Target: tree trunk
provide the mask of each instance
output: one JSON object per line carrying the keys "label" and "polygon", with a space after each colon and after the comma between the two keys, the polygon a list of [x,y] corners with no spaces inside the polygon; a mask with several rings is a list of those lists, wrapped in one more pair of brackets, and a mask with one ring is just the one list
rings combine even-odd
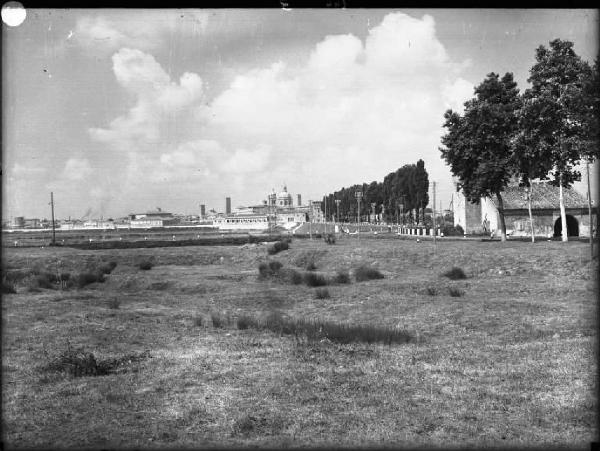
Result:
{"label": "tree trunk", "polygon": [[500,194],[501,193],[496,193],[497,198],[498,202],[498,213],[500,222],[501,240],[503,242],[505,242],[507,238],[506,235],[506,228],[504,214],[503,200]]}
{"label": "tree trunk", "polygon": [[534,230],[532,213],[531,206],[531,199],[532,187],[531,183],[530,183],[527,189],[528,205],[529,218],[530,222],[531,238],[532,243],[535,242],[534,235]]}
{"label": "tree trunk", "polygon": [[559,175],[559,202],[560,206],[561,224],[561,234],[563,243],[568,241],[568,234],[565,208],[564,203],[563,192],[562,175],[562,171]]}

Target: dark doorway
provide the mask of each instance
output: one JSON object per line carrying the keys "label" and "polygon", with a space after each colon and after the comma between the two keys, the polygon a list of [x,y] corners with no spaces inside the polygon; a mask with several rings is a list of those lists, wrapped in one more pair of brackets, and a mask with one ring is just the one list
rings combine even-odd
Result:
{"label": "dark doorway", "polygon": [[[577,219],[571,215],[566,215],[567,229],[567,236],[579,236],[579,228]],[[560,217],[555,221],[554,230],[554,237],[561,237],[562,229],[561,219]]]}

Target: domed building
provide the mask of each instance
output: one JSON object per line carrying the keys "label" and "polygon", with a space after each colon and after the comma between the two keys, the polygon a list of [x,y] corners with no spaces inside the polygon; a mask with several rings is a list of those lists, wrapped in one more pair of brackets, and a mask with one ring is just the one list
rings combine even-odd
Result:
{"label": "domed building", "polygon": [[283,190],[277,194],[273,188],[272,193],[268,195],[268,205],[278,207],[292,207],[293,205],[292,195],[287,190],[287,186],[284,185]]}

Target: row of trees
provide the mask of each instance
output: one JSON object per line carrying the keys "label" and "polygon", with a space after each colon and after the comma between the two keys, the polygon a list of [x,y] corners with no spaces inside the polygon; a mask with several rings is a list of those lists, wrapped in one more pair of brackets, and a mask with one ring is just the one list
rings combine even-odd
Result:
{"label": "row of trees", "polygon": [[567,240],[566,218],[562,190],[582,178],[575,167],[585,160],[591,162],[600,155],[599,143],[600,82],[597,59],[593,67],[575,53],[571,42],[557,39],[550,42],[549,49],[541,45],[536,51],[536,61],[527,80],[531,85],[521,96],[511,73],[506,73],[503,77],[491,72],[480,85],[475,88],[475,97],[465,103],[463,115],[449,109],[444,116],[447,133],[442,139],[441,154],[458,180],[467,200],[477,204],[481,197],[495,198],[498,207],[502,240],[506,240],[502,193],[511,179],[517,177],[521,185],[531,192],[531,181],[535,179],[548,180],[559,189],[563,241]]}
{"label": "row of trees", "polygon": [[[416,164],[407,164],[385,176],[383,182],[374,181],[370,183],[356,184],[324,196],[321,208],[329,217],[338,211],[335,200],[339,200],[339,220],[348,221],[356,220],[358,213],[358,203],[354,193],[358,191],[362,193],[360,208],[360,215],[369,213],[382,214],[387,221],[397,219],[401,213],[407,215],[410,219],[419,223],[420,218],[424,216],[424,210],[429,202],[428,188],[429,184],[428,174],[423,160],[418,160]],[[372,204],[375,204],[375,210],[372,209]]]}

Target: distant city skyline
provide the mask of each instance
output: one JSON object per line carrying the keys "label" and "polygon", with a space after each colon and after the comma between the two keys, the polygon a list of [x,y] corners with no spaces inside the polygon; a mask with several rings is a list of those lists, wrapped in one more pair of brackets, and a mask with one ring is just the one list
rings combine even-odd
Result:
{"label": "distant city skyline", "polygon": [[[462,110],[462,103],[473,96],[473,89],[490,72],[512,72],[521,92],[528,88],[527,78],[537,47],[557,38],[573,41],[576,53],[591,63],[598,53],[598,10],[373,9],[301,10],[112,10],[108,9],[38,10],[28,10],[25,22],[17,27],[3,26],[3,221],[15,216],[49,218],[50,191],[54,192],[57,218],[80,217],[90,210],[94,217],[115,218],[156,208],[187,215],[199,213],[201,205],[224,212],[225,197],[231,197],[232,207],[261,203],[273,187],[278,192],[285,183],[294,197],[301,193],[304,203],[353,184],[381,181],[390,172],[423,158],[431,181],[437,181],[437,207],[448,208],[453,190],[450,170],[440,158],[443,112],[448,108]],[[586,195],[585,166],[582,181],[574,187]],[[592,197],[597,193],[597,179],[592,179]]]}

